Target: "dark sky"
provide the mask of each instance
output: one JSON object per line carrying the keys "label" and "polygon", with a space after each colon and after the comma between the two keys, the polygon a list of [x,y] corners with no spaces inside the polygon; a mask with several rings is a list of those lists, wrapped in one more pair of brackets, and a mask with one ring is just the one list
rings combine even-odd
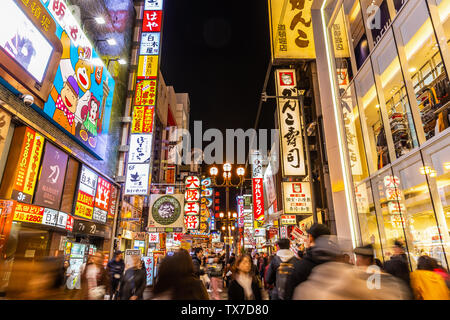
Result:
{"label": "dark sky", "polygon": [[[203,129],[216,128],[223,130],[227,128],[237,128],[248,129],[254,126],[260,96],[268,64],[270,60],[270,43],[267,8],[267,0],[165,0],[163,39],[161,69],[167,85],[173,85],[176,92],[189,92],[191,103],[191,129],[194,120],[203,120]],[[273,129],[273,107],[267,103],[260,127]]]}

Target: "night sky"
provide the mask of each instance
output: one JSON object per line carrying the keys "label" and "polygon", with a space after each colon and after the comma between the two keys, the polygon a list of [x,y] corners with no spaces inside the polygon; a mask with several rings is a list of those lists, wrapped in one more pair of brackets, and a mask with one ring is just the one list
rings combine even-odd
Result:
{"label": "night sky", "polygon": [[[166,0],[165,5],[161,69],[167,85],[173,85],[176,92],[189,92],[191,104],[190,120],[192,129],[194,120],[203,120],[203,131],[209,128],[230,129],[240,128],[244,129],[253,128],[266,72],[270,57],[270,41],[268,21],[267,1],[261,0]],[[272,104],[265,104],[264,113],[260,120],[260,128],[274,128],[273,117],[274,110]]]}

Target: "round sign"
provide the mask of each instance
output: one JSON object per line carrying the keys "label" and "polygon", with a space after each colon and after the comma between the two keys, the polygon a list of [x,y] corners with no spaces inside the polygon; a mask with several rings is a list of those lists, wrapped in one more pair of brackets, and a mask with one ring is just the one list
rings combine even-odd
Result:
{"label": "round sign", "polygon": [[162,196],[153,203],[152,210],[152,216],[155,221],[159,224],[164,225],[170,225],[176,222],[180,216],[181,212],[181,206],[178,200],[171,196]]}

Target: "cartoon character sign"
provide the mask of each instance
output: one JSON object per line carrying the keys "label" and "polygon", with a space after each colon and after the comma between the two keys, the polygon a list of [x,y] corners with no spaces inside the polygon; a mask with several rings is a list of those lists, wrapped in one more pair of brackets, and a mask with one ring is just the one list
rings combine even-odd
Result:
{"label": "cartoon character sign", "polygon": [[74,35],[74,30],[81,30],[70,12],[65,10],[65,16],[56,16],[52,9],[52,0],[48,5],[47,9],[54,19],[57,25],[56,35],[60,38],[63,47],[63,51],[50,96],[42,111],[47,117],[51,119],[68,134],[85,148],[98,158],[105,158],[107,139],[115,83],[107,69],[92,63],[99,57],[84,34],[80,31]]}

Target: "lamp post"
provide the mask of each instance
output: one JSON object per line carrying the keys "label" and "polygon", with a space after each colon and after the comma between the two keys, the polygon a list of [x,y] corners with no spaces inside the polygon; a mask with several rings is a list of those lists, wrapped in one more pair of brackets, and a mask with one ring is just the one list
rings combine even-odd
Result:
{"label": "lamp post", "polygon": [[[226,211],[227,215],[220,213],[219,217],[224,219],[227,232],[227,241],[231,235],[231,231],[235,230],[234,224],[232,227],[231,224],[237,217],[237,212],[231,213],[229,210],[229,187],[235,187],[237,188],[243,185],[245,173],[245,169],[243,167],[239,167],[235,170],[239,178],[239,182],[237,184],[233,184],[231,170],[232,172],[232,165],[229,163],[225,163],[223,166],[223,175],[224,181],[220,184],[217,183],[216,178],[219,172],[218,167],[214,166],[210,168],[210,174],[212,177],[212,182],[215,187],[226,187]],[[230,242],[226,241],[226,264],[228,263],[229,255],[229,243]]]}

